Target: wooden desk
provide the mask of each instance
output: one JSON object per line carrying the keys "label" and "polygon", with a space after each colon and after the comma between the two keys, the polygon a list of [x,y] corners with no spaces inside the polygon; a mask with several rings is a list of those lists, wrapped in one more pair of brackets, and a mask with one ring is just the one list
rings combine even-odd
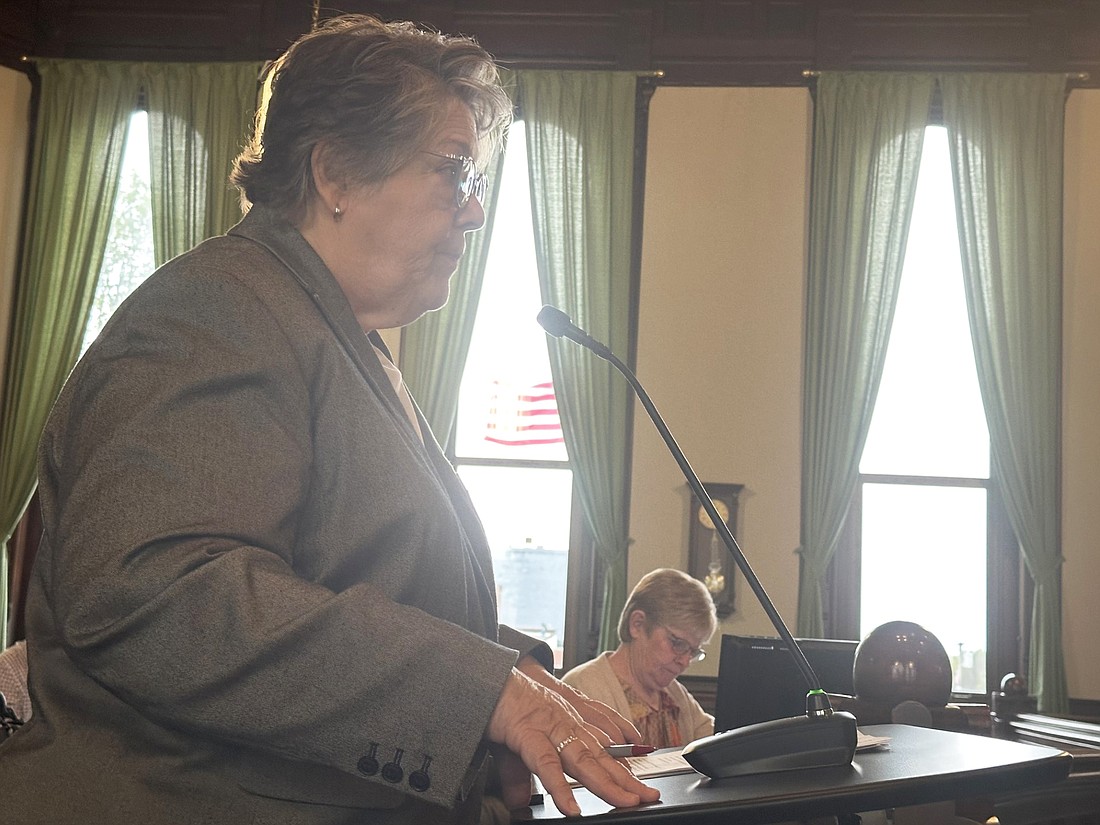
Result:
{"label": "wooden desk", "polygon": [[993,731],[997,736],[1014,741],[1045,745],[1066,750],[1072,757],[1071,771],[1066,779],[1054,785],[1036,788],[1022,788],[984,800],[974,800],[970,808],[983,817],[995,815],[1002,825],[1100,825],[1100,725],[1093,721],[1056,717],[1034,712],[1034,702],[1027,697],[1006,697],[1002,694],[994,696]]}
{"label": "wooden desk", "polygon": [[[879,725],[862,728],[867,734],[891,737],[889,749],[858,752],[852,766],[806,770],[711,781],[695,772],[646,780],[662,791],[662,802],[630,809],[613,809],[584,789],[575,792],[584,816],[615,825],[630,823],[690,823],[698,825],[765,823],[851,813],[993,795],[1056,783],[1068,776],[1072,757],[1062,751],[1042,746],[1004,741],[969,734],[897,725]],[[544,804],[515,813],[513,822],[565,819],[547,796]]]}

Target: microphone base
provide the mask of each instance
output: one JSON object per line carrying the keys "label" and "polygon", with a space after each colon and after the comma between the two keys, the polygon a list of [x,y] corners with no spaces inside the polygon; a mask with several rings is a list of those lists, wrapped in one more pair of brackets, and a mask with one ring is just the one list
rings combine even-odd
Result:
{"label": "microphone base", "polygon": [[697,771],[714,779],[811,768],[851,766],[857,743],[856,720],[852,714],[839,711],[823,716],[800,716],[762,722],[733,729],[691,742],[683,751],[684,759]]}

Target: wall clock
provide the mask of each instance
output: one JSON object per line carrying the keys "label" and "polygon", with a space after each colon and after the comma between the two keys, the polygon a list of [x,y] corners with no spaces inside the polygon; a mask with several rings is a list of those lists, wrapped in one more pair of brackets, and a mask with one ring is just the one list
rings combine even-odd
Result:
{"label": "wall clock", "polygon": [[[714,600],[718,617],[723,618],[734,611],[734,574],[736,563],[714,526],[710,516],[692,491],[690,495],[688,573],[704,583]],[[719,515],[735,536],[739,494],[745,485],[703,482],[703,486],[708,493]]]}

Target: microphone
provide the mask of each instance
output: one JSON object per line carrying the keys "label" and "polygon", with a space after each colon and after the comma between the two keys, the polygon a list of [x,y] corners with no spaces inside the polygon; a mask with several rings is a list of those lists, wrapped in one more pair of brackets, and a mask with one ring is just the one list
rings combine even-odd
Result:
{"label": "microphone", "polygon": [[742,550],[647,393],[631,370],[607,347],[573,324],[568,315],[555,307],[546,304],[537,315],[538,322],[550,336],[569,338],[610,363],[624,376],[638,397],[746,580],[794,659],[809,689],[805,715],[747,725],[692,741],[683,750],[682,755],[694,769],[712,779],[805,768],[850,766],[857,742],[856,719],[851,713],[834,710],[816,675],[748,561]]}
{"label": "microphone", "polygon": [[601,358],[615,363],[617,360],[609,348],[573,324],[569,316],[558,308],[545,304],[538,314],[537,321],[549,335],[558,338],[567,337],[589,350]]}

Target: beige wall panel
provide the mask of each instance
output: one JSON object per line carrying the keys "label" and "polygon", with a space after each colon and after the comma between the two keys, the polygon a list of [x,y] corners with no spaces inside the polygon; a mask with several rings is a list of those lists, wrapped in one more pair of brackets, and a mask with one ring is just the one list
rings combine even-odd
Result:
{"label": "beige wall panel", "polygon": [[29,127],[29,114],[31,83],[25,74],[0,66],[0,133],[0,387],[7,360],[7,351],[21,221]]}
{"label": "beige wall panel", "polygon": [[[650,115],[638,348],[638,374],[703,482],[742,483],[738,538],[757,573],[792,630],[795,622],[799,534],[801,357],[810,99],[806,89],[666,88],[655,91]],[[683,477],[640,405],[636,410],[632,493],[630,585],[654,567],[686,565],[688,491]],[[735,576],[736,610],[718,632],[771,634],[771,625],[739,573]],[[716,652],[688,672],[716,673],[718,658]]]}
{"label": "beige wall panel", "polygon": [[1069,695],[1081,699],[1100,699],[1100,652],[1095,640],[1100,621],[1100,598],[1096,597],[1100,580],[1100,428],[1100,90],[1074,90],[1068,97],[1066,114],[1064,287],[1063,442],[1062,458],[1063,510],[1062,526],[1063,554],[1064,639]]}

